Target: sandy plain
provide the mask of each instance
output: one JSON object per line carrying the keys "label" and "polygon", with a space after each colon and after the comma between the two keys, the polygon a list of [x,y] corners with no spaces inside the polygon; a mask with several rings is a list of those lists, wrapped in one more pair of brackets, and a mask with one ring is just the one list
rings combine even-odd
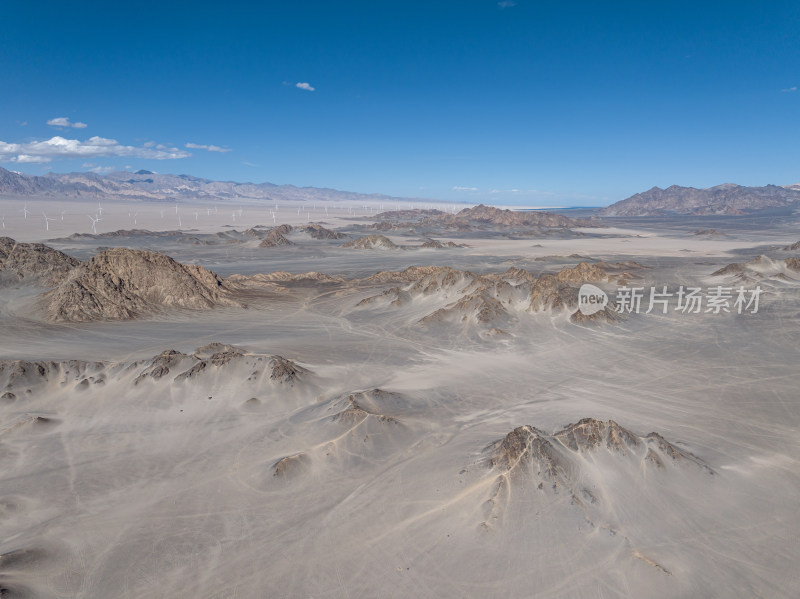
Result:
{"label": "sandy plain", "polygon": [[[422,235],[393,230],[385,235],[408,250],[356,250],[294,233],[292,246],[264,248],[256,240],[204,243],[213,234],[274,223],[268,206],[244,206],[237,221],[211,219],[213,207],[180,205],[181,236],[68,237],[88,233],[96,204],[44,200],[26,207],[56,218],[49,231],[15,201],[5,202],[7,235],[19,241],[39,241],[84,261],[106,246],[161,251],[182,263],[203,265],[221,276],[319,271],[342,281],[299,279],[238,290],[244,306],[201,311],[170,309],[122,322],[50,322],[40,308],[40,286],[5,282],[0,291],[0,387],[0,553],[0,586],[7,597],[316,597],[792,597],[800,587],[798,529],[800,522],[800,373],[796,366],[800,327],[800,274],[780,262],[800,252],[782,249],[800,239],[796,216],[743,222],[734,217],[713,219],[714,234],[696,234],[709,228],[709,219],[620,220],[567,237],[505,235],[501,232],[435,235],[468,247],[423,250]],[[409,301],[361,303],[398,283],[363,282],[371,274],[435,265],[490,276],[514,267],[536,275],[600,261],[640,263],[636,285],[763,286],[759,313],[630,314],[618,322],[581,325],[570,321],[571,310],[529,311],[526,301],[509,301],[504,325],[483,322],[470,312],[424,326],[421,319],[461,298],[468,283],[410,294]],[[176,206],[105,204],[102,233],[119,229],[138,229],[177,230],[160,216]],[[280,207],[275,224],[319,222],[357,238],[374,218],[287,205]],[[180,353],[165,375],[153,377],[154,358],[170,348]],[[729,263],[745,263],[763,255],[741,278],[711,275]],[[588,434],[572,446],[569,426],[587,418]],[[609,420],[626,429],[625,444],[612,447]],[[213,342],[240,348],[215,364]],[[275,355],[292,362],[292,374],[276,368]],[[619,282],[609,278],[602,285],[612,294]]]}

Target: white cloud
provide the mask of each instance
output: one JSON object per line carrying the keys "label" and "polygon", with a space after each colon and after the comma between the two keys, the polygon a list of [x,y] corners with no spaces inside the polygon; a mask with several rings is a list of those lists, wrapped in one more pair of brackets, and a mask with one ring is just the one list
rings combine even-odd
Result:
{"label": "white cloud", "polygon": [[90,163],[84,163],[82,166],[88,170],[88,172],[91,172],[99,174],[103,174],[111,172],[116,168],[113,166],[103,166],[97,165]]}
{"label": "white cloud", "polygon": [[211,152],[218,152],[222,153],[229,152],[232,150],[229,148],[224,148],[219,146],[213,145],[205,145],[190,143],[186,143],[185,147],[192,149],[200,149],[205,150]]}
{"label": "white cloud", "polygon": [[782,93],[787,93],[796,92],[798,88],[797,86],[792,86],[792,87],[784,89],[781,90]]}
{"label": "white cloud", "polygon": [[297,88],[309,91],[315,91],[315,88],[310,85],[309,83],[305,82],[299,82],[295,84]]}
{"label": "white cloud", "polygon": [[177,159],[189,157],[190,153],[175,147],[161,146],[155,149],[151,148],[120,145],[119,141],[95,136],[83,141],[55,136],[48,140],[24,143],[9,143],[0,141],[0,162],[28,162],[43,163],[59,159],[89,158],[121,156],[160,160]]}
{"label": "white cloud", "polygon": [[477,191],[479,190],[475,187],[455,186],[454,185],[453,190],[460,191]]}
{"label": "white cloud", "polygon": [[[512,189],[493,189],[489,192],[492,194],[509,194],[507,193],[513,194],[522,193],[523,191],[519,189],[514,188]],[[529,189],[530,190],[524,190],[524,192],[528,193],[541,194],[548,194],[552,192],[545,192],[537,190],[533,190]]]}
{"label": "white cloud", "polygon": [[21,163],[45,163],[50,162],[50,159],[46,157],[24,154],[20,154],[10,161]]}
{"label": "white cloud", "polygon": [[59,117],[48,120],[47,123],[49,125],[59,127],[86,128],[87,124],[81,122],[77,122],[73,123],[66,117]]}
{"label": "white cloud", "polygon": [[497,3],[500,8],[508,8],[516,6],[516,2],[512,0],[503,0]]}

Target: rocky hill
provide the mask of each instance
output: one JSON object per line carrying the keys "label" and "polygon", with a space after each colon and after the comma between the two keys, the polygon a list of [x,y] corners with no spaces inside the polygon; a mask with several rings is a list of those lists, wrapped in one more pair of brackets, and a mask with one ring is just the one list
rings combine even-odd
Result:
{"label": "rocky hill", "polygon": [[48,286],[54,285],[64,277],[67,273],[80,264],[78,260],[45,245],[37,243],[18,243],[13,239],[6,237],[0,237],[0,280],[16,282],[23,281],[28,282],[32,281]]}
{"label": "rocky hill", "polygon": [[569,217],[545,211],[521,211],[504,209],[482,205],[466,208],[454,214],[437,210],[384,212],[377,215],[379,222],[368,226],[372,229],[381,231],[408,230],[425,234],[437,231],[455,231],[459,232],[503,230],[537,230],[543,233],[556,229],[566,229],[570,227],[597,227],[602,225],[594,220]]}
{"label": "rocky hill", "polygon": [[390,250],[399,249],[399,246],[386,237],[381,235],[368,235],[343,244],[342,247],[358,249],[377,249]]}
{"label": "rocky hill", "polygon": [[180,264],[168,256],[153,252],[118,248],[102,251],[87,262],[73,269],[62,283],[45,295],[45,310],[48,318],[55,321],[127,320],[161,308],[176,307],[202,310],[220,306],[236,306],[240,305],[232,296],[230,288],[214,273],[199,266]]}
{"label": "rocky hill", "polygon": [[703,189],[673,185],[665,189],[654,187],[647,191],[639,193],[609,206],[600,213],[606,216],[652,216],[673,214],[678,215],[740,215],[766,209],[790,208],[800,206],[800,189],[770,185],[762,187],[749,187],[732,184],[725,184]]}
{"label": "rocky hill", "polygon": [[281,246],[294,245],[291,241],[286,238],[279,228],[272,228],[259,245],[259,247],[277,247]]}

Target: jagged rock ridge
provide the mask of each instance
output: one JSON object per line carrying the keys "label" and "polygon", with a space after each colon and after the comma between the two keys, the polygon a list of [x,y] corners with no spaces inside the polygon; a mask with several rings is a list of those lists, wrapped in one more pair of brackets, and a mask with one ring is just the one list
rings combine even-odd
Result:
{"label": "jagged rock ridge", "polygon": [[533,474],[546,481],[556,484],[570,484],[574,470],[578,469],[578,461],[573,454],[590,453],[602,449],[621,456],[630,456],[654,467],[663,468],[670,462],[676,465],[687,464],[700,469],[709,474],[714,474],[713,470],[698,457],[668,441],[658,433],[652,432],[644,436],[639,436],[612,420],[606,422],[591,418],[585,418],[552,434],[548,434],[532,426],[520,426],[489,447],[489,465],[505,475],[513,476]]}
{"label": "jagged rock ridge", "polygon": [[270,385],[293,386],[304,381],[311,372],[288,358],[277,355],[251,353],[234,346],[218,343],[214,343],[199,348],[189,355],[172,349],[164,351],[150,359],[131,362],[93,362],[77,360],[53,361],[0,360],[0,390],[4,391],[6,401],[14,401],[30,393],[41,385],[55,384],[62,388],[82,389],[97,385],[104,385],[131,377],[134,387],[150,381],[157,384],[197,380],[203,381],[205,376],[223,372],[239,373],[244,381],[259,385],[268,381]]}
{"label": "jagged rock ridge", "polygon": [[[597,262],[591,264],[582,262],[573,267],[566,267],[555,273],[534,274],[526,270],[513,267],[504,272],[480,275],[447,267],[412,267],[400,272],[383,271],[364,279],[361,283],[397,283],[393,287],[383,290],[380,294],[366,297],[357,304],[363,307],[378,306],[384,303],[396,307],[408,304],[414,297],[437,295],[444,301],[444,305],[420,320],[420,324],[431,325],[440,322],[473,322],[496,329],[514,323],[523,312],[533,313],[549,310],[561,310],[577,306],[578,286],[586,282],[596,283],[636,278],[630,271],[644,268],[640,264],[633,262],[615,263]],[[606,313],[609,309],[586,319],[576,316],[573,322],[612,321],[617,320],[616,314]]]}

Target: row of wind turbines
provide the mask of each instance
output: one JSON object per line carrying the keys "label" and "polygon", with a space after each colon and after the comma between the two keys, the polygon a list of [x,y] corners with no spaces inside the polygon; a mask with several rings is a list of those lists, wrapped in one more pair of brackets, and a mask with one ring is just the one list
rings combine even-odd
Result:
{"label": "row of wind turbines", "polygon": [[[58,220],[56,218],[48,217],[46,213],[42,210],[42,217],[44,218],[45,228],[46,231],[49,231],[49,225],[50,221]],[[26,203],[22,210],[24,219],[28,220],[27,219],[30,214],[32,214],[30,210],[29,211]],[[5,215],[4,213],[1,218],[2,220],[2,228],[6,230]],[[66,211],[61,211],[61,221],[63,221]]]}
{"label": "row of wind turbines", "polygon": [[[315,203],[308,205],[304,203],[297,207],[297,217],[302,220],[303,214],[306,222],[311,222],[313,214],[315,220],[336,215],[351,218],[368,217],[387,211],[387,206],[382,203],[376,205],[344,203],[329,202],[319,206]],[[278,224],[277,218],[281,207],[276,200],[272,204],[251,207],[247,214],[252,218],[246,219],[244,209],[240,207],[230,212],[230,221],[222,224],[227,225],[244,224],[245,219],[254,222],[264,222],[267,212],[274,226]],[[389,206],[388,211],[411,210],[422,210],[434,207],[444,211],[455,213],[457,209],[455,205],[428,204],[406,204],[396,203]],[[199,223],[202,215],[209,219],[213,217],[219,223],[220,210],[217,205],[200,209],[189,209],[189,214],[193,214],[195,223]],[[98,202],[97,207],[93,214],[86,215],[91,224],[91,233],[97,235],[97,225],[104,220],[102,203]],[[45,211],[41,211],[46,233],[50,231],[51,221],[64,221],[68,211],[60,210],[60,219],[48,216]],[[174,216],[179,230],[185,226],[183,220],[186,214],[176,202],[174,206]],[[134,227],[139,225],[140,212],[129,208],[128,217]],[[26,202],[20,211],[24,219],[36,218]],[[160,220],[167,220],[166,208],[159,208]],[[6,230],[6,217],[4,213],[0,217],[1,229]],[[149,213],[151,220],[153,215]],[[290,210],[294,207],[289,205]]]}

